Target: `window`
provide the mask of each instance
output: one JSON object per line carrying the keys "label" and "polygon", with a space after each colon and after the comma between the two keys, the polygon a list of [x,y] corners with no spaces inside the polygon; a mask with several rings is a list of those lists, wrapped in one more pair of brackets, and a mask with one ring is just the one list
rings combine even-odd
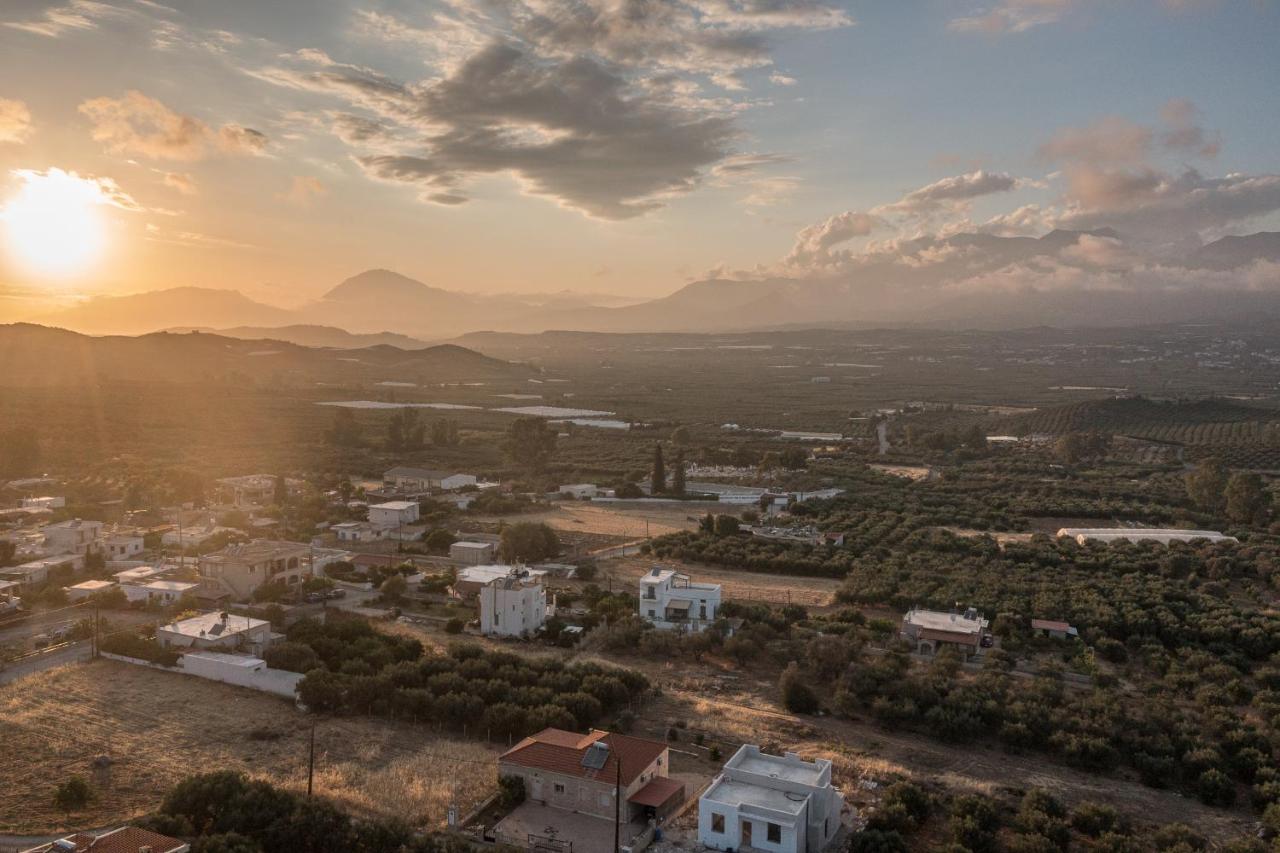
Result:
{"label": "window", "polygon": [[555,793],[562,794],[565,792],[565,785],[558,783],[554,783],[554,789]]}
{"label": "window", "polygon": [[711,831],[718,834],[723,834],[725,830],[725,818],[723,814],[717,813],[712,813],[711,818]]}
{"label": "window", "polygon": [[781,829],[780,825],[773,823],[767,823],[767,833],[766,831],[767,840],[772,843],[781,843]]}

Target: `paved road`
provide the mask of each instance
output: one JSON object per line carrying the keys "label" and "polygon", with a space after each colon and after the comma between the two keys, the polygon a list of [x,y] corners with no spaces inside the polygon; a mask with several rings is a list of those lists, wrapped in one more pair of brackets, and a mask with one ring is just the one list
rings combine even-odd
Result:
{"label": "paved road", "polygon": [[0,671],[0,684],[7,684],[24,676],[72,663],[89,660],[91,656],[91,648],[88,640],[57,646],[6,664]]}

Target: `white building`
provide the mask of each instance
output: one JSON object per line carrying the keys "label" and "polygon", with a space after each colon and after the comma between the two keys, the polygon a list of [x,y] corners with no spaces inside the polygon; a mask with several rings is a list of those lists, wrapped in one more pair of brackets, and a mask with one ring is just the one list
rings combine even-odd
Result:
{"label": "white building", "polygon": [[487,542],[465,541],[457,541],[450,546],[449,553],[450,559],[467,565],[479,565],[491,563],[496,555],[496,544]]}
{"label": "white building", "polygon": [[375,528],[386,529],[411,524],[418,521],[420,516],[420,508],[418,503],[414,501],[392,501],[384,503],[371,505],[368,508],[368,520]]}
{"label": "white building", "polygon": [[65,507],[65,498],[60,496],[42,496],[38,497],[24,498],[21,503],[21,507],[27,509],[41,509],[50,510]]}
{"label": "white building", "polygon": [[103,523],[99,521],[75,519],[45,526],[43,530],[46,551],[50,554],[64,554],[71,553],[82,555],[96,548],[102,532]]}
{"label": "white building", "polygon": [[721,602],[721,585],[690,582],[689,576],[655,566],[649,573],[641,577],[639,584],[639,614],[658,628],[666,630],[675,629],[698,632],[710,627],[716,619]]}
{"label": "white building", "polygon": [[88,580],[65,588],[68,601],[72,603],[83,600],[99,593],[105,592],[118,586],[113,582],[98,580]]}
{"label": "white building", "polygon": [[84,563],[83,555],[63,554],[62,555],[30,561],[16,566],[0,568],[0,579],[16,582],[24,589],[30,589],[48,582],[52,574],[63,568],[70,572],[75,572],[82,568]]}
{"label": "white building", "polygon": [[914,645],[916,652],[922,654],[934,654],[945,647],[953,647],[966,656],[977,653],[980,649],[983,636],[987,634],[990,622],[972,607],[962,613],[935,611],[914,607],[904,615],[900,635],[902,639]]}
{"label": "white building", "polygon": [[151,566],[139,566],[116,572],[114,576],[118,584],[142,584],[154,579],[164,573],[162,569]]}
{"label": "white building", "polygon": [[335,524],[330,527],[339,542],[370,542],[385,538],[386,528],[377,527],[369,522],[352,521]]}
{"label": "white building", "polygon": [[161,536],[161,542],[164,546],[185,548],[194,547],[199,547],[217,535],[224,533],[238,533],[234,528],[220,526],[211,522],[206,526],[186,526],[165,531]]}
{"label": "white building", "polygon": [[155,603],[166,606],[175,603],[185,596],[190,595],[195,596],[201,585],[193,582],[149,579],[136,582],[121,583],[120,588],[130,602],[142,602]]}
{"label": "white building", "polygon": [[1061,528],[1057,533],[1058,537],[1072,538],[1082,545],[1089,542],[1110,543],[1118,541],[1126,541],[1132,543],[1151,541],[1166,545],[1172,542],[1188,542],[1198,539],[1204,539],[1214,543],[1226,542],[1236,544],[1239,540],[1235,537],[1225,535],[1217,531],[1185,529],[1135,528]]}
{"label": "white building", "polygon": [[824,758],[808,763],[792,752],[780,757],[762,753],[758,746],[743,744],[699,799],[698,838],[704,846],[718,850],[753,850],[774,853],[819,853],[827,847],[840,829],[844,799],[839,790],[832,785],[832,763]]}
{"label": "white building", "polygon": [[479,592],[480,612],[480,626],[482,634],[505,637],[528,637],[540,630],[545,623],[548,613],[546,592],[541,577],[532,577],[527,573],[516,573],[492,580]]}
{"label": "white building", "polygon": [[213,611],[159,627],[156,632],[156,639],[163,646],[169,648],[192,648],[197,649],[242,650],[257,655],[270,644],[272,637],[271,624],[267,621],[221,612]]}
{"label": "white building", "polygon": [[530,569],[504,564],[482,564],[466,567],[457,572],[454,584],[454,591],[461,596],[475,596],[492,581],[518,573],[522,573],[529,578],[542,578],[546,575],[545,571]]}
{"label": "white building", "polygon": [[100,550],[106,560],[111,561],[129,560],[141,554],[145,547],[143,537],[136,532],[128,531],[116,531],[102,538],[99,545]]}
{"label": "white building", "polygon": [[384,485],[408,492],[424,493],[435,490],[446,491],[453,491],[469,486],[476,486],[478,482],[476,476],[467,474],[405,466],[397,466],[384,473]]}
{"label": "white building", "polygon": [[558,490],[560,494],[569,496],[576,499],[580,499],[594,498],[598,496],[599,490],[597,485],[589,483],[581,483],[579,484],[571,484],[561,485]]}

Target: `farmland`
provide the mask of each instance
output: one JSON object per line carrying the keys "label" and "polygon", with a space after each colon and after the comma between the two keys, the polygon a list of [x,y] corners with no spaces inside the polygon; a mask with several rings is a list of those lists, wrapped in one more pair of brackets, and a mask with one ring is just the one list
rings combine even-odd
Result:
{"label": "farmland", "polygon": [[[7,756],[0,773],[0,830],[29,834],[119,822],[154,810],[166,789],[187,776],[213,769],[237,769],[296,791],[305,790],[310,719],[281,699],[202,680],[104,660],[33,676],[7,687],[0,705],[0,730]],[[456,797],[463,810],[488,794],[494,782],[496,745],[435,736],[428,728],[362,718],[332,718],[318,721],[316,790],[356,814],[401,817],[423,826],[442,826],[450,799]],[[51,796],[56,779],[69,774],[80,774],[92,783],[98,796],[85,811],[70,817],[54,808]],[[453,770],[465,760],[466,774]]]}

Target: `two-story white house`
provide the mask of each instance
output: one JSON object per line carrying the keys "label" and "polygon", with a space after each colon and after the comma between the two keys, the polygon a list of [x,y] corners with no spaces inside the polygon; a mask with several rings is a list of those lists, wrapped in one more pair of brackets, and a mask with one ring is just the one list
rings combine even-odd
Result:
{"label": "two-story white house", "polygon": [[102,535],[103,523],[95,520],[75,519],[48,525],[42,529],[46,554],[76,554],[82,556],[91,551],[97,550],[98,542]]}
{"label": "two-story white house", "polygon": [[479,591],[480,617],[481,632],[486,635],[509,637],[528,637],[534,635],[545,623],[548,613],[546,590],[543,585],[541,576],[531,576],[516,569],[512,574],[492,580]]}
{"label": "two-story white house", "polygon": [[699,799],[698,840],[708,848],[725,851],[753,850],[774,853],[820,853],[828,847],[840,828],[844,800],[841,792],[832,785],[832,763],[826,760],[805,761],[794,753],[776,756],[763,753],[757,745],[743,745],[728,762]]}
{"label": "two-story white house", "polygon": [[412,524],[418,521],[420,516],[420,505],[415,501],[391,501],[385,503],[369,505],[368,510],[368,521],[374,528],[387,529]]}
{"label": "two-story white house", "polygon": [[721,600],[721,585],[691,582],[689,576],[656,566],[641,578],[639,584],[639,614],[659,629],[698,632],[710,627],[718,617]]}

